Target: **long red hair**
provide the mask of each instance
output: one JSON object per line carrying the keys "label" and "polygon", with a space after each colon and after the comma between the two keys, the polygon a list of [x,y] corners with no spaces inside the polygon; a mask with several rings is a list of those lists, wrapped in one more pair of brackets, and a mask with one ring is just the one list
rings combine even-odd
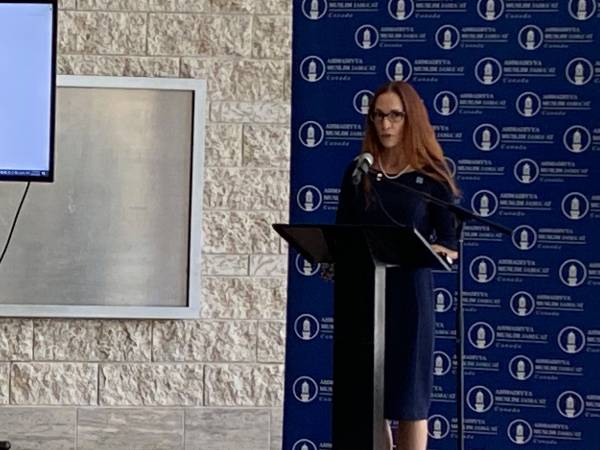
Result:
{"label": "long red hair", "polygon": [[[369,118],[374,110],[377,98],[384,93],[395,93],[401,98],[405,114],[401,142],[401,147],[405,153],[405,159],[412,168],[448,185],[456,197],[460,192],[444,157],[443,151],[435,136],[435,132],[430,122],[428,113],[420,96],[411,85],[403,81],[393,81],[385,84],[376,91],[370,103],[367,119],[366,131],[363,139],[362,152],[370,152],[377,161],[384,149],[379,140],[374,123]],[[367,182],[365,189],[370,190]]]}

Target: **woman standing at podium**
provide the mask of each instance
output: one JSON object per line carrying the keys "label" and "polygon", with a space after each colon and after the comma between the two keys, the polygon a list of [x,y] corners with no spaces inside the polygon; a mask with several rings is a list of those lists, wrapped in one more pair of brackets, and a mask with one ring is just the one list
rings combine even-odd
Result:
{"label": "woman standing at podium", "polygon": [[[405,82],[394,81],[383,85],[376,91],[369,107],[367,123],[361,152],[373,155],[373,164],[357,186],[352,183],[353,162],[346,171],[342,184],[336,222],[340,224],[400,224],[416,228],[431,243],[434,250],[448,259],[457,259],[457,238],[454,218],[447,210],[427,202],[397,186],[401,184],[452,203],[458,195],[459,191],[445,161],[442,149],[436,138],[423,102],[414,88]],[[430,269],[406,270],[396,268],[388,270],[386,280],[385,369],[384,396],[384,411],[386,419],[398,421],[397,450],[425,450],[427,445],[427,421],[433,381],[434,313],[432,278]],[[336,264],[336,298],[345,297],[344,301],[361,302],[355,296],[366,294],[367,289],[358,294],[337,288],[339,277],[356,277],[364,268],[348,265],[340,271]],[[336,315],[336,332],[339,327]]]}

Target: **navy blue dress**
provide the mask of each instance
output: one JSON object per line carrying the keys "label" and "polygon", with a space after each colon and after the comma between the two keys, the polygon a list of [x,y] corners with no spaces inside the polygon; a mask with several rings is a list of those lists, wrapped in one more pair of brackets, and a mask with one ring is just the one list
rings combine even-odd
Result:
{"label": "navy blue dress", "polygon": [[[433,373],[434,331],[435,327],[432,276],[429,269],[408,270],[399,268],[388,269],[386,280],[385,373],[385,399],[384,404],[385,418],[395,420],[418,420],[427,419],[431,400]],[[401,183],[447,201],[453,201],[452,193],[446,185],[422,173],[415,171],[406,173],[393,180],[386,179],[381,172],[371,169],[368,175],[372,187],[370,195],[366,195],[362,187],[356,188],[351,181],[352,165],[345,173],[342,184],[336,222],[342,224],[369,224],[392,225],[393,223],[382,210],[381,203],[397,223],[414,227],[432,243],[437,243],[456,250],[456,229],[453,215],[440,207],[423,201],[397,187],[394,183]],[[336,292],[336,296],[368,296],[370,287],[360,292]],[[355,268],[354,275],[343,268],[340,274],[336,264],[336,285],[339,276],[358,276],[357,270],[364,272],[364,268]],[[336,319],[336,333],[339,324]],[[355,298],[351,300],[361,302]]]}

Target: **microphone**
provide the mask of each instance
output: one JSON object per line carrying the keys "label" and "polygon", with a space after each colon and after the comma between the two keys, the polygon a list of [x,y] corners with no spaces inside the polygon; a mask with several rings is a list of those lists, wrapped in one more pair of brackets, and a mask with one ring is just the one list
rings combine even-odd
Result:
{"label": "microphone", "polygon": [[358,185],[361,181],[362,177],[368,172],[368,170],[374,162],[373,154],[365,152],[355,158],[356,164],[355,168],[352,174],[352,181],[354,186]]}

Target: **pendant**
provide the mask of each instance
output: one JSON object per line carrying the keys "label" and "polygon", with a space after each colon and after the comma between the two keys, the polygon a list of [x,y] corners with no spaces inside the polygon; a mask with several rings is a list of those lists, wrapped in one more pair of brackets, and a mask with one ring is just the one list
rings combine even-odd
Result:
{"label": "pendant", "polygon": [[381,181],[383,177],[383,174],[380,172],[378,172],[376,176],[376,181]]}

